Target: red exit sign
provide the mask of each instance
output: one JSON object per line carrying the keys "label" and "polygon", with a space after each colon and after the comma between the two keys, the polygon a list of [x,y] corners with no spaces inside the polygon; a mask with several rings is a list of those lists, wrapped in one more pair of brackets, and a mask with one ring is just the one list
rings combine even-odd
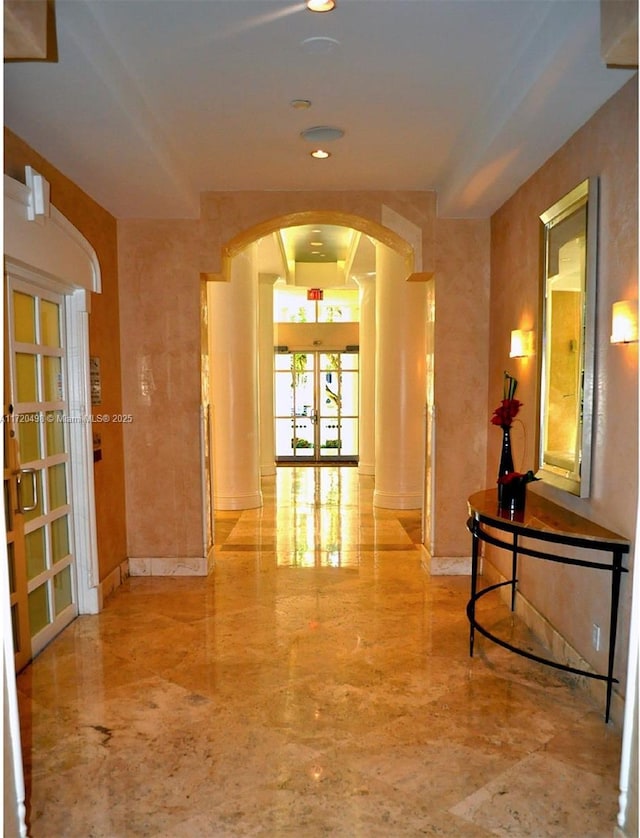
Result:
{"label": "red exit sign", "polygon": [[323,290],[318,288],[312,288],[307,290],[307,299],[311,301],[318,301],[323,300]]}

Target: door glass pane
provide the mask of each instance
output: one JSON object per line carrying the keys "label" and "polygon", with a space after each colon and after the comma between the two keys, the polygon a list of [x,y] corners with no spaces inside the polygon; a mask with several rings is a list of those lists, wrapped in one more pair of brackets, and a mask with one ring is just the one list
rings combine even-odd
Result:
{"label": "door glass pane", "polygon": [[22,505],[29,506],[33,504],[33,500],[32,485],[34,485],[37,496],[37,503],[35,509],[24,514],[25,521],[30,521],[38,517],[43,514],[42,491],[42,470],[37,470],[34,476],[28,475],[23,476],[22,484]]}
{"label": "door glass pane", "polygon": [[321,420],[320,427],[320,438],[321,456],[335,456],[341,454],[340,424],[337,419],[330,419],[328,420]]}
{"label": "door glass pane", "polygon": [[294,384],[294,411],[296,416],[308,416],[315,403],[314,392],[314,359],[313,355],[304,353],[296,353],[292,356],[292,365]]}
{"label": "door glass pane", "polygon": [[276,409],[276,415],[281,416],[291,416],[293,413],[293,397],[294,393],[293,386],[293,379],[290,371],[277,373],[275,379],[275,393],[274,393]]}
{"label": "door glass pane", "polygon": [[277,371],[287,371],[291,369],[291,357],[289,353],[275,353],[274,368]]}
{"label": "door glass pane", "polygon": [[25,538],[25,548],[27,567],[27,576],[30,581],[46,569],[45,529],[42,527],[24,536]]}
{"label": "door glass pane", "polygon": [[30,632],[32,637],[48,625],[50,621],[49,616],[49,604],[46,583],[28,594],[28,603],[30,623]]}
{"label": "door glass pane", "polygon": [[61,463],[49,468],[48,472],[49,484],[49,511],[52,511],[61,506],[65,506],[67,502],[66,483],[66,473],[65,464]]}
{"label": "door glass pane", "polygon": [[14,332],[16,342],[36,343],[35,322],[35,301],[33,297],[19,292],[14,291],[13,295],[14,317]]}
{"label": "door glass pane", "polygon": [[8,569],[10,593],[14,594],[16,590],[15,579],[15,552],[13,543],[7,543],[8,559]]}
{"label": "door glass pane", "polygon": [[20,639],[19,626],[18,605],[17,603],[11,606],[11,617],[13,641],[14,649],[16,653],[20,651]]}
{"label": "door glass pane", "polygon": [[51,411],[46,413],[46,429],[47,455],[52,456],[56,454],[64,453],[64,427],[62,419],[63,415],[62,411]]}
{"label": "door glass pane", "polygon": [[40,334],[40,343],[47,346],[60,347],[59,305],[55,303],[45,300],[41,300],[40,305],[40,323],[41,327]]}
{"label": "door glass pane", "polygon": [[67,516],[62,516],[52,522],[51,527],[52,555],[52,564],[56,563],[69,554],[69,546],[68,523]]}
{"label": "door glass pane", "polygon": [[341,353],[341,364],[342,370],[358,370],[358,364],[359,356],[357,352],[351,353]]}
{"label": "door glass pane", "polygon": [[358,374],[355,372],[343,372],[341,378],[341,393],[342,403],[341,407],[343,415],[355,416],[358,412]]}
{"label": "door glass pane", "polygon": [[6,532],[12,532],[13,526],[13,512],[9,485],[9,481],[5,480],[4,483],[5,520]]}
{"label": "door glass pane", "polygon": [[44,356],[43,361],[44,395],[44,401],[58,401],[63,398],[61,364],[61,358]]}
{"label": "door glass pane", "polygon": [[358,453],[358,418],[348,419],[343,418],[341,422],[341,454],[344,456],[356,456]]}
{"label": "door glass pane", "polygon": [[19,448],[20,462],[23,466],[30,462],[41,458],[40,439],[40,422],[41,414],[34,413],[20,415],[20,420],[17,424]]}
{"label": "door glass pane", "polygon": [[[294,424],[294,436],[291,443],[291,446],[297,456],[302,456],[306,457],[314,455],[314,427],[311,420],[300,416],[296,416]],[[288,453],[295,453],[291,451]]]}
{"label": "door glass pane", "polygon": [[63,570],[54,577],[54,598],[55,614],[57,615],[72,603],[71,570],[70,566],[66,566]]}
{"label": "door glass pane", "polygon": [[289,418],[277,418],[275,422],[275,450],[276,456],[290,456],[293,454],[292,439],[294,435],[292,426],[293,420]]}
{"label": "door glass pane", "polygon": [[17,382],[16,393],[18,402],[35,402],[37,399],[37,375],[36,356],[24,353],[16,353],[15,357],[16,365]]}

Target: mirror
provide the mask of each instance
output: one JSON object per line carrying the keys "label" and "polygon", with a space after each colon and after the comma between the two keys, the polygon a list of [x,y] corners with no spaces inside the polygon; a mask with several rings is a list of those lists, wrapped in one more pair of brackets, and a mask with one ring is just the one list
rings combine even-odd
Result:
{"label": "mirror", "polygon": [[597,212],[597,180],[590,177],[541,215],[543,243],[542,276],[542,345],[540,371],[540,438],[538,478],[580,497],[589,496],[594,381]]}

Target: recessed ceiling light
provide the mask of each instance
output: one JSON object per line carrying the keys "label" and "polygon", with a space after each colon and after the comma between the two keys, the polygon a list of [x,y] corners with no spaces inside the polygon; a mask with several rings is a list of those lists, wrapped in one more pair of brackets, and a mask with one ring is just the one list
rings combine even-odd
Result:
{"label": "recessed ceiling light", "polygon": [[294,109],[299,109],[301,110],[310,108],[312,104],[310,100],[306,99],[294,99],[290,101],[290,106]]}
{"label": "recessed ceiling light", "polygon": [[311,152],[311,156],[317,159],[328,159],[331,155],[330,153],[322,149],[317,149]]}
{"label": "recessed ceiling light", "polygon": [[344,135],[344,130],[333,126],[314,126],[301,132],[300,136],[305,140],[318,143],[324,143],[336,140],[342,138]]}
{"label": "recessed ceiling light", "polygon": [[310,244],[310,246],[316,247],[320,247],[323,246],[324,243],[323,242],[315,241],[311,241]]}
{"label": "recessed ceiling light", "polygon": [[310,254],[315,255],[320,255],[320,252],[316,250],[310,252],[312,253]]}
{"label": "recessed ceiling light", "polygon": [[301,42],[301,46],[306,53],[314,55],[322,55],[332,53],[340,46],[340,42],[333,38],[321,36],[315,36],[306,39]]}
{"label": "recessed ceiling light", "polygon": [[309,11],[316,12],[326,12],[330,11],[334,9],[336,4],[334,0],[307,0],[306,6]]}

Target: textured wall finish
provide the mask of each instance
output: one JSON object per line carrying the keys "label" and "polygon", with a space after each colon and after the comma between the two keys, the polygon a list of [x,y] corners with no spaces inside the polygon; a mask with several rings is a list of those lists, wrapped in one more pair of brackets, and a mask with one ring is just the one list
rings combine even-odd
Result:
{"label": "textured wall finish", "polygon": [[[619,299],[637,299],[638,228],[637,223],[638,142],[637,81],[633,79],[615,96],[537,172],[533,175],[492,218],[491,276],[491,317],[488,415],[501,398],[503,369],[508,369],[520,381],[517,395],[522,401],[520,436],[515,439],[516,466],[526,469],[536,466],[537,384],[537,359],[508,359],[509,331],[514,328],[539,329],[539,215],[584,179],[596,174],[600,185],[599,264],[597,314],[595,423],[591,496],[582,500],[541,483],[534,488],[562,505],[631,539],[634,535],[638,493],[637,476],[638,448],[638,344],[620,347],[610,345],[611,303]],[[599,572],[578,572],[569,568],[553,570],[539,562],[522,566],[520,590],[529,600],[591,665],[602,672],[606,657],[607,631],[603,631],[601,651],[592,648],[592,624],[606,627],[609,596],[608,582]],[[623,681],[627,653],[630,594],[627,576],[623,580],[616,673]],[[486,485],[494,481],[501,434],[489,434]]]}
{"label": "textured wall finish", "polygon": [[[4,139],[4,173],[24,183],[24,167],[29,164],[49,181],[51,202],[87,239],[95,249],[100,264],[102,283],[102,293],[92,295],[89,320],[90,354],[101,359],[102,403],[94,408],[94,412],[122,415],[120,363],[119,287],[117,265],[117,235],[115,219],[19,138],[5,128]],[[99,567],[101,581],[117,568],[126,556],[123,433],[123,425],[116,422],[100,425],[102,460],[96,463],[94,470]]]}

